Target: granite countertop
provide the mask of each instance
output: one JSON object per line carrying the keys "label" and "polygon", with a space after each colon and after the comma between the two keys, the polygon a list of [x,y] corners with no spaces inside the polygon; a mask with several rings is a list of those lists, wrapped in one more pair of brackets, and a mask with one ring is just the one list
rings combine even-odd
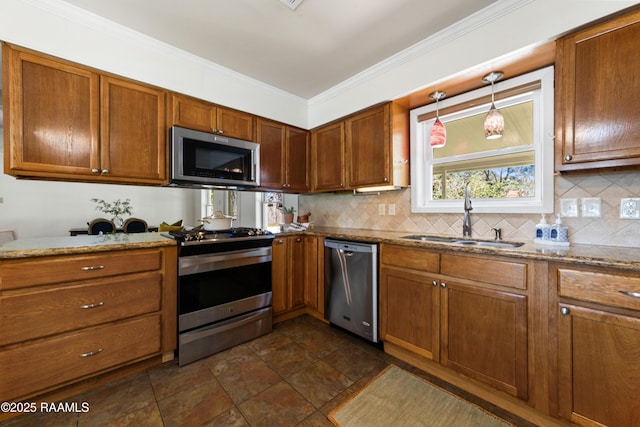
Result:
{"label": "granite countertop", "polygon": [[[301,233],[320,236],[382,243],[397,244],[405,246],[443,251],[452,251],[458,253],[470,253],[516,257],[518,258],[556,262],[566,262],[593,266],[612,267],[640,272],[640,248],[591,245],[579,245],[573,244],[569,247],[551,246],[535,244],[530,241],[519,247],[500,248],[479,246],[469,246],[457,244],[421,241],[406,239],[402,237],[419,233],[343,228],[315,227]],[[447,236],[459,238],[462,236]],[[292,234],[296,232],[288,232]]]}
{"label": "granite countertop", "polygon": [[172,246],[176,245],[175,240],[166,237],[158,233],[140,233],[130,234],[118,233],[116,234],[69,236],[19,239],[0,245],[0,259],[25,258],[32,257],[58,255],[76,254],[106,251]]}

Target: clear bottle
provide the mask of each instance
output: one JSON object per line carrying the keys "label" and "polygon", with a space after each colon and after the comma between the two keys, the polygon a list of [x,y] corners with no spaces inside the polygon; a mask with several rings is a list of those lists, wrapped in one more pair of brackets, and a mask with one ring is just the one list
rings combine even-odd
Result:
{"label": "clear bottle", "polygon": [[550,238],[550,225],[546,223],[546,218],[544,214],[541,214],[541,216],[540,223],[536,225],[535,238],[538,240],[549,240]]}

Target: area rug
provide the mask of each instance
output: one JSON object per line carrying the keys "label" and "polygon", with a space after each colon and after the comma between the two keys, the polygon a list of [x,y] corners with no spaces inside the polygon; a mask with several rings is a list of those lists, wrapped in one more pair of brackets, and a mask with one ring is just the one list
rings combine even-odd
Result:
{"label": "area rug", "polygon": [[403,426],[448,427],[513,427],[513,424],[504,421],[472,404],[461,399],[394,365],[390,365],[352,398],[331,412],[328,418],[338,427],[369,427],[378,426],[382,427]]}

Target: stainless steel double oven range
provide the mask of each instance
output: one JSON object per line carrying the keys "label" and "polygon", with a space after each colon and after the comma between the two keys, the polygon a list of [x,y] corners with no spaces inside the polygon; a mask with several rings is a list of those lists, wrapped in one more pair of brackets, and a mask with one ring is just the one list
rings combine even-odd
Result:
{"label": "stainless steel double oven range", "polygon": [[274,237],[271,233],[251,228],[235,228],[222,231],[189,231],[169,232],[170,236],[178,241],[178,362],[181,366],[267,333],[272,330],[271,245]]}

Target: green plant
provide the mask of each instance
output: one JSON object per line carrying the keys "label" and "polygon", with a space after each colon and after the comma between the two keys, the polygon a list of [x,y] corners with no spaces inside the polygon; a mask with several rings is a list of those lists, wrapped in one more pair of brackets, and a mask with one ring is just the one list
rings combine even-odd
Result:
{"label": "green plant", "polygon": [[123,201],[119,199],[111,203],[105,201],[101,199],[92,198],[91,201],[97,203],[96,210],[100,211],[115,218],[119,218],[123,215],[131,215],[133,211],[129,198]]}
{"label": "green plant", "polygon": [[285,214],[291,214],[295,213],[295,208],[293,206],[286,208],[288,207],[283,206],[281,209],[284,215]]}

